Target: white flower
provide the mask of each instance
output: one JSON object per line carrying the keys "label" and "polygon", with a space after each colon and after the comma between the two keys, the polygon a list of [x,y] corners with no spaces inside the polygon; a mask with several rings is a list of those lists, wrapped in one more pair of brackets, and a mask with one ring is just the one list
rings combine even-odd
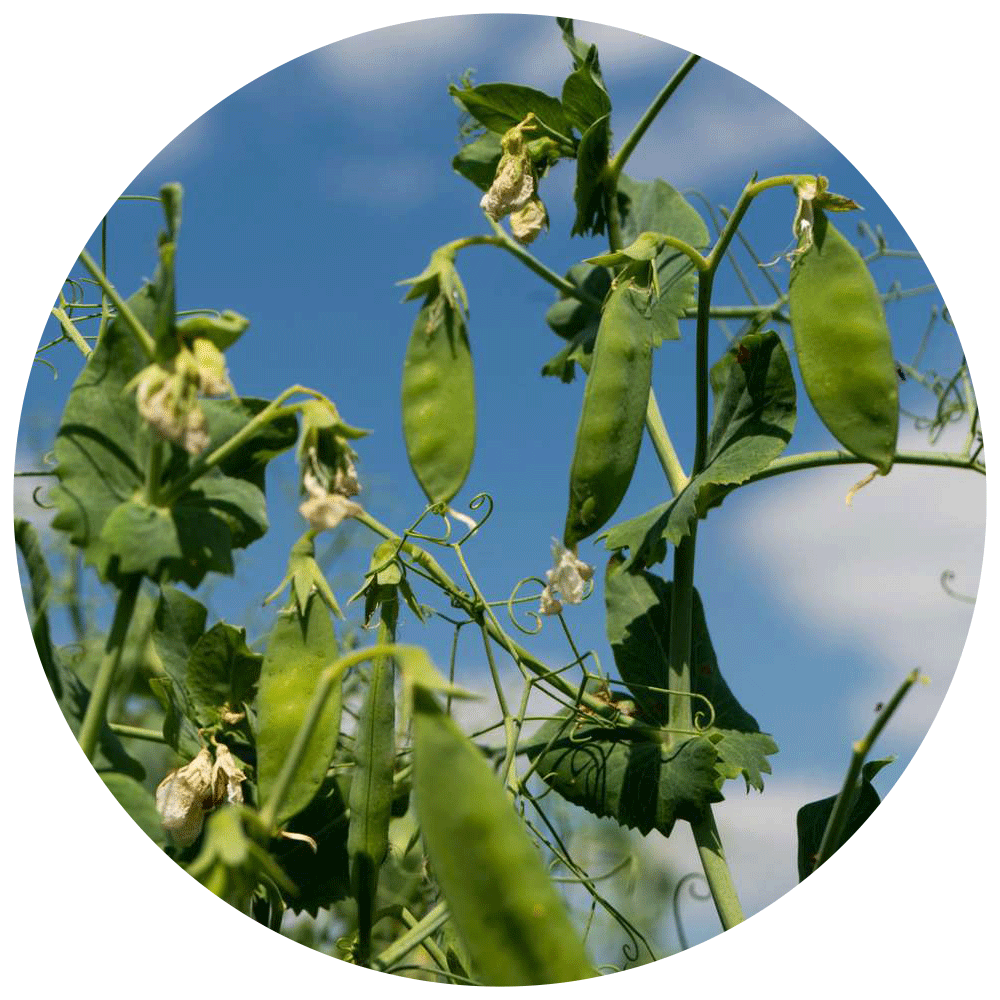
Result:
{"label": "white flower", "polygon": [[180,444],[189,454],[200,455],[210,443],[205,416],[198,403],[192,386],[188,385],[183,374],[172,373],[156,365],[152,365],[140,376],[136,391],[136,404],[140,414],[161,438]]}
{"label": "white flower", "polygon": [[510,219],[511,230],[515,238],[521,243],[525,245],[529,244],[536,238],[543,228],[548,226],[548,217],[546,208],[540,199],[535,195],[519,209],[511,214]]}
{"label": "white flower", "polygon": [[235,394],[229,378],[223,353],[207,338],[195,338],[191,349],[194,360],[199,389],[205,396],[223,396]]}
{"label": "white flower", "polygon": [[568,604],[578,604],[583,600],[586,582],[593,577],[593,568],[579,559],[574,551],[566,548],[557,540],[553,538],[552,555],[555,563],[554,567],[546,572],[548,584],[543,591],[541,601],[541,614],[556,614],[562,609],[559,599]]}

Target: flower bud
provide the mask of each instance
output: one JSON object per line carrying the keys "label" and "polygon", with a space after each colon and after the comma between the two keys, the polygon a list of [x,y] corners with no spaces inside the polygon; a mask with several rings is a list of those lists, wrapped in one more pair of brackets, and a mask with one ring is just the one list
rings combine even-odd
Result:
{"label": "flower bud", "polygon": [[544,227],[548,228],[548,217],[546,208],[538,197],[534,196],[524,205],[510,215],[510,224],[513,235],[521,244],[528,245],[535,239]]}

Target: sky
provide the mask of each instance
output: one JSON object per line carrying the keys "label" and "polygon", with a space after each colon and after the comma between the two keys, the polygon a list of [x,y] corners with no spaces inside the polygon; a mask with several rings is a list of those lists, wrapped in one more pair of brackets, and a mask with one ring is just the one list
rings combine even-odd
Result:
{"label": "sky", "polygon": [[[235,93],[185,130],[125,188],[130,193],[154,193],[165,181],[180,180],[186,189],[178,265],[179,307],[234,308],[251,318],[251,330],[229,355],[232,381],[245,394],[273,396],[293,382],[311,383],[334,399],[345,418],[374,432],[358,446],[366,507],[392,527],[406,527],[422,510],[423,498],[408,469],[399,426],[398,375],[416,304],[401,304],[397,281],[418,273],[436,245],[484,229],[476,188],[450,171],[459,115],[445,88],[471,66],[478,82],[509,80],[556,92],[571,65],[551,19],[493,17],[422,22],[348,40],[293,61]],[[782,747],[763,796],[745,797],[735,784],[717,813],[748,912],[760,909],[795,884],[794,817],[799,805],[837,790],[851,743],[870,726],[874,709],[916,665],[933,683],[912,693],[877,748],[900,757],[876,782],[886,792],[915,752],[948,687],[968,631],[972,609],[941,591],[940,574],[952,569],[958,590],[975,594],[983,547],[986,484],[979,477],[947,470],[898,468],[845,505],[842,498],[861,473],[852,467],[783,477],[741,491],[700,526],[697,577],[723,672],[736,694]],[[569,460],[583,386],[540,379],[537,369],[561,346],[541,318],[554,292],[506,256],[477,247],[460,255],[458,266],[471,298],[470,338],[476,366],[480,421],[476,460],[460,502],[487,488],[497,503],[492,520],[467,553],[478,581],[489,596],[506,597],[515,581],[549,567],[549,538],[562,530]],[[702,61],[657,122],[627,168],[639,180],[660,176],[681,189],[696,185],[714,203],[732,205],[750,173],[820,172],[866,208],[865,220],[882,226],[892,247],[911,249],[906,233],[867,182],[821,136],[780,104],[718,67]],[[302,530],[292,493],[292,467],[288,461],[270,472],[271,534],[243,557],[235,579],[212,586],[212,612],[248,624],[253,637],[267,625],[254,607],[280,580],[288,547]],[[578,22],[578,36],[598,43],[619,142],[684,53],[658,42]],[[48,445],[77,360],[67,348],[56,358],[60,380],[36,364],[28,384],[18,441],[17,468],[33,467]],[[113,207],[109,220],[110,276],[126,292],[153,272],[157,206],[127,203]],[[655,359],[654,385],[682,459],[690,462],[691,324],[678,344],[665,344]],[[598,240],[570,238],[572,170],[563,163],[541,185],[553,226],[531,249],[556,272],[604,248]],[[786,191],[762,197],[749,216],[746,233],[765,260],[787,248],[794,205]],[[938,297],[932,294],[888,306],[897,357],[908,359]],[[644,442],[635,482],[617,517],[622,520],[664,499],[654,455]],[[596,602],[567,616],[575,637],[611,663]],[[800,393],[799,422],[790,452],[833,446]],[[898,277],[909,288],[930,280],[920,264],[889,260],[875,270],[882,288]],[[559,630],[550,622],[531,648],[554,663],[568,658]],[[482,688],[482,657],[470,649],[461,680]],[[718,284],[717,302],[742,302],[739,285],[728,276]],[[689,850],[672,842],[658,845],[681,867],[695,866]],[[347,573],[368,561],[361,548],[334,569]],[[701,915],[687,930],[694,941],[715,930]],[[903,447],[926,448],[913,431],[903,431]],[[439,661],[447,636],[426,639]],[[724,332],[714,330],[713,354],[724,349]],[[402,638],[423,643],[421,631],[409,626]],[[904,402],[920,398],[906,385]]]}

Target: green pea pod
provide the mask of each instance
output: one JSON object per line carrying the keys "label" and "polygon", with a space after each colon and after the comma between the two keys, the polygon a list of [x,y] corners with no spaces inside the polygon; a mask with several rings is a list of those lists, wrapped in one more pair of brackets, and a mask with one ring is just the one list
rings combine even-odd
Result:
{"label": "green pea pod", "polygon": [[564,544],[570,549],[605,525],[618,508],[631,482],[641,443],[652,373],[652,344],[642,305],[648,298],[647,291],[626,283],[614,289],[604,308],[597,334],[584,396],[570,475],[570,496],[564,532]]}
{"label": "green pea pod", "polygon": [[[388,835],[394,795],[393,779],[395,755],[395,716],[394,665],[392,659],[380,658],[374,662],[370,680],[355,736],[355,768],[351,784],[350,801],[351,814],[348,835],[348,852],[351,859],[352,890],[358,905],[359,946],[358,957],[360,964],[367,966],[371,950],[371,932],[380,867],[388,852]],[[378,637],[378,644],[394,643],[396,605],[383,605],[383,618]]]}
{"label": "green pea pod", "polygon": [[812,244],[798,256],[792,268],[789,289],[790,316],[796,352],[804,386],[817,413],[838,442],[855,455],[874,464],[883,475],[891,469],[895,452],[899,417],[898,385],[890,336],[877,287],[859,253],[829,221],[821,209],[814,208]]}
{"label": "green pea pod", "polygon": [[[338,649],[329,611],[318,593],[313,593],[302,616],[293,608],[280,612],[270,634],[261,670],[256,703],[257,729],[257,777],[260,802],[267,803],[287,753],[301,726],[320,674],[338,658]],[[336,749],[340,728],[341,698],[339,684],[333,695],[329,698],[275,818],[276,825],[281,825],[308,805],[320,788]]]}
{"label": "green pea pod", "polygon": [[403,427],[408,457],[415,476],[431,503],[449,503],[464,484],[472,463],[475,441],[475,395],[473,366],[465,324],[459,311],[440,297],[427,300],[417,317],[406,352],[402,381],[402,407]]}
{"label": "green pea pod", "polygon": [[525,986],[564,982],[597,976],[562,900],[546,872],[545,865],[488,762],[424,688],[414,688],[413,703],[414,792],[422,833],[431,865],[478,978],[488,986]]}

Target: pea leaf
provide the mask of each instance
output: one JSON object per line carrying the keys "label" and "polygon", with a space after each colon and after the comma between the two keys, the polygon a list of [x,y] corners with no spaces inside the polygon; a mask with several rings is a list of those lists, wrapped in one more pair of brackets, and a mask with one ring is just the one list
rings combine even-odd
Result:
{"label": "pea leaf", "polygon": [[583,134],[598,119],[611,113],[611,101],[604,84],[600,69],[597,47],[577,40],[573,35],[572,21],[568,23],[568,30],[564,27],[564,40],[574,58],[574,71],[564,82],[562,90],[562,104],[569,122]]}
{"label": "pea leaf", "polygon": [[283,890],[282,895],[290,909],[295,913],[306,912],[315,917],[320,909],[326,908],[346,897],[350,891],[349,858],[347,850],[348,819],[345,799],[337,780],[330,778],[324,782],[311,802],[284,825],[286,830],[307,835],[315,840],[317,847],[315,852],[308,843],[293,839],[280,839],[272,845],[273,857],[294,885],[296,891]]}
{"label": "pea leaf", "polygon": [[528,753],[543,780],[564,798],[598,816],[614,818],[621,825],[640,830],[644,835],[654,828],[668,837],[677,819],[697,821],[709,804],[723,800],[719,787],[723,780],[717,769],[717,751],[711,739],[699,735],[669,747],[655,739],[628,739],[628,731],[575,719],[569,709],[541,726]]}
{"label": "pea leaf", "polygon": [[[701,217],[685,198],[665,181],[638,182],[623,174],[618,179],[618,206],[623,240],[633,244],[647,233],[661,233],[684,241],[696,249],[702,249],[708,244],[709,234]],[[694,304],[695,271],[690,259],[670,247],[664,247],[657,256],[658,282],[661,294],[655,308],[657,325],[664,330],[663,339],[676,339],[679,335],[678,319]]]}
{"label": "pea leaf", "polygon": [[570,124],[559,100],[533,88],[509,83],[491,83],[464,89],[451,84],[448,92],[469,114],[489,130],[501,136],[523,121],[530,111],[551,130],[566,138],[571,138]]}
{"label": "pea leaf", "polygon": [[[59,482],[51,494],[57,510],[53,525],[67,534],[104,581],[118,583],[129,573],[142,571],[159,581],[181,580],[195,587],[209,571],[232,572],[232,549],[247,546],[268,528],[263,489],[266,461],[295,443],[296,419],[283,417],[245,442],[224,464],[196,481],[171,507],[150,507],[141,497],[152,436],[125,387],[148,360],[120,317],[115,319],[106,331],[74,385],[64,411],[55,446]],[[207,421],[212,449],[233,436],[267,403],[260,400],[202,401]],[[161,482],[164,494],[190,467],[190,456],[172,444]],[[150,324],[157,305],[153,287],[147,284],[128,301],[142,324]]]}
{"label": "pea leaf", "polygon": [[[803,805],[797,813],[796,822],[798,838],[798,869],[800,882],[812,873],[826,827],[835,806],[837,795]],[[856,791],[856,798],[840,841],[834,848],[834,852],[850,839],[877,808],[881,800],[872,783],[875,776],[882,768],[894,762],[895,756],[869,761],[863,765],[860,785]]]}
{"label": "pea leaf", "polygon": [[104,782],[119,804],[147,836],[162,848],[167,846],[167,838],[158,813],[153,795],[134,778],[118,772],[103,772],[101,776]]}
{"label": "pea leaf", "polygon": [[500,135],[488,131],[461,148],[452,161],[453,170],[470,181],[483,191],[488,190],[492,185],[502,153]]}
{"label": "pea leaf", "polygon": [[613,527],[604,537],[607,549],[629,548],[628,563],[649,566],[664,559],[667,542],[676,545],[690,530],[692,524],[725,498],[728,488],[739,484],[763,469],[784,450],[794,430],[796,415],[795,385],[787,355],[776,332],[750,333],[735,343],[712,369],[711,381],[716,403],[708,439],[706,464],[676,497],[635,518]]}
{"label": "pea leaf", "polygon": [[603,88],[604,84],[601,75],[596,45],[587,43],[580,39],[576,39],[573,18],[556,17],[557,23],[561,30],[563,41],[571,55],[573,59],[574,69],[577,70],[584,66],[590,66],[593,73]]}
{"label": "pea leaf", "polygon": [[238,711],[241,705],[251,700],[260,674],[263,657],[247,648],[245,629],[220,622],[199,638],[192,649],[187,664],[187,688],[205,725],[218,720],[220,709],[228,705]]}
{"label": "pea leaf", "polygon": [[611,142],[610,115],[605,115],[592,123],[583,134],[577,150],[577,171],[574,198],[577,211],[571,235],[601,234],[605,231],[606,221],[604,202],[603,172],[608,162]]}
{"label": "pea leaf", "polygon": [[[649,572],[624,568],[622,558],[613,556],[609,561],[605,579],[606,622],[607,635],[620,676],[633,695],[644,717],[654,724],[665,724],[668,718],[669,694],[650,689],[669,687],[670,626],[672,583]],[[719,758],[717,766],[722,777],[735,778],[742,772],[748,787],[763,791],[762,773],[771,773],[766,756],[778,751],[772,737],[759,731],[758,722],[740,705],[722,676],[710,636],[700,595],[694,589],[692,613],[691,690],[697,697],[690,699],[694,723],[712,738]]]}

